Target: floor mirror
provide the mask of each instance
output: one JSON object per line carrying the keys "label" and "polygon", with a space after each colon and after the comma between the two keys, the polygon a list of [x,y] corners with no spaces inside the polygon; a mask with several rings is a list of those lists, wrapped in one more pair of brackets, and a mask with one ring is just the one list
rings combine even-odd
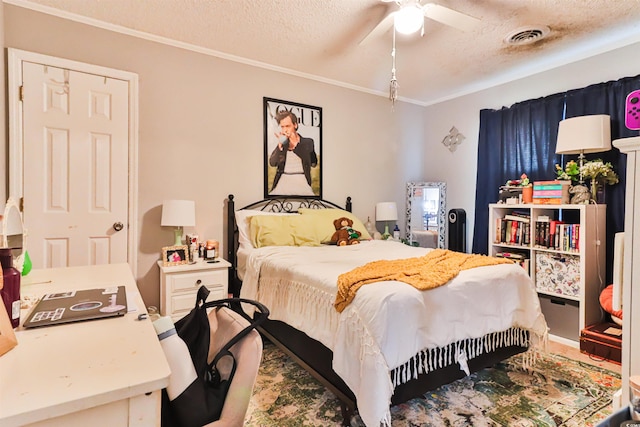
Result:
{"label": "floor mirror", "polygon": [[410,244],[430,248],[445,248],[446,214],[446,182],[407,182],[407,188],[406,211],[406,237]]}
{"label": "floor mirror", "polygon": [[14,256],[19,255],[22,251],[24,244],[24,231],[21,212],[15,199],[9,198],[5,206],[2,216],[0,216],[0,246],[14,248]]}

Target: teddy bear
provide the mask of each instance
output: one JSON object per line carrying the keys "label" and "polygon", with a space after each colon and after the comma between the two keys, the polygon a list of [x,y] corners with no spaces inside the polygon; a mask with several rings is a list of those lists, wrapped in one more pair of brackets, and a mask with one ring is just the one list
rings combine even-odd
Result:
{"label": "teddy bear", "polygon": [[352,228],[353,222],[350,218],[342,217],[333,221],[334,226],[336,230],[332,236],[331,242],[339,246],[351,245],[359,243],[359,238],[362,233]]}

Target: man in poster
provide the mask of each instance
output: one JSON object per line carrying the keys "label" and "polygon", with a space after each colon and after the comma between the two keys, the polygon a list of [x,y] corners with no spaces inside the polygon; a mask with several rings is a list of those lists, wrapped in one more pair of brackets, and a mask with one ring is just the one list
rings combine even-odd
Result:
{"label": "man in poster", "polygon": [[296,115],[289,111],[284,110],[276,114],[275,119],[280,127],[280,132],[276,134],[278,144],[271,153],[269,160],[269,165],[276,168],[276,172],[269,195],[290,195],[315,196],[311,184],[311,168],[316,167],[318,162],[313,139],[303,137],[297,132],[298,122]]}

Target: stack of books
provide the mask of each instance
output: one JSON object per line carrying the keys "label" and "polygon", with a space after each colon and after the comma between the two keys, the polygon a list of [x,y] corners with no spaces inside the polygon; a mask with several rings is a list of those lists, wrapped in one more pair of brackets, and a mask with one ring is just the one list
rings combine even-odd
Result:
{"label": "stack of books", "polygon": [[507,258],[512,260],[517,263],[526,270],[529,275],[530,273],[530,261],[528,255],[523,253],[507,252],[499,252],[494,255],[500,258]]}
{"label": "stack of books", "polygon": [[549,219],[549,216],[539,215],[535,221],[534,236],[534,246],[542,248],[549,248],[569,252],[578,252],[580,247],[580,224],[566,224],[562,221]]}
{"label": "stack of books", "polygon": [[514,211],[510,214],[506,214],[503,218],[496,218],[495,235],[495,243],[504,243],[518,245],[529,245],[530,241],[530,214]]}
{"label": "stack of books", "polygon": [[564,204],[569,203],[569,191],[570,181],[563,181],[555,180],[553,181],[535,181],[533,185],[533,204]]}

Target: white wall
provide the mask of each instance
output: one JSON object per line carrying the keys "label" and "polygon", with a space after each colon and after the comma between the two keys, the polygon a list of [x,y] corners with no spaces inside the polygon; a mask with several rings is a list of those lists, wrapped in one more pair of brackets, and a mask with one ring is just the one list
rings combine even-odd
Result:
{"label": "white wall", "polygon": [[[427,151],[425,158],[425,179],[430,180],[442,180],[447,182],[447,209],[462,208],[467,212],[467,247],[471,248],[474,223],[478,139],[479,127],[479,112],[483,109],[497,109],[522,101],[541,97],[602,82],[640,74],[640,62],[638,58],[640,42],[626,47],[615,50],[548,71],[452,100],[427,107],[424,114],[424,121]],[[467,137],[464,142],[453,154],[440,143],[453,125]]]}
{"label": "white wall", "polygon": [[367,215],[373,219],[375,202],[394,201],[404,207],[406,181],[423,179],[424,145],[423,107],[400,102],[392,113],[388,99],[221,59],[215,57],[104,30],[10,5],[4,4],[5,46],[137,73],[140,87],[139,176],[139,211],[138,284],[146,304],[159,305],[159,273],[155,262],[162,247],[172,242],[173,231],[160,227],[162,199],[181,198],[196,200],[196,232],[202,237],[223,240],[224,199],[233,192],[240,207],[263,197],[263,127],[262,104],[264,96],[323,107],[323,198],[343,204],[347,196],[352,196],[354,213],[366,222]]}

